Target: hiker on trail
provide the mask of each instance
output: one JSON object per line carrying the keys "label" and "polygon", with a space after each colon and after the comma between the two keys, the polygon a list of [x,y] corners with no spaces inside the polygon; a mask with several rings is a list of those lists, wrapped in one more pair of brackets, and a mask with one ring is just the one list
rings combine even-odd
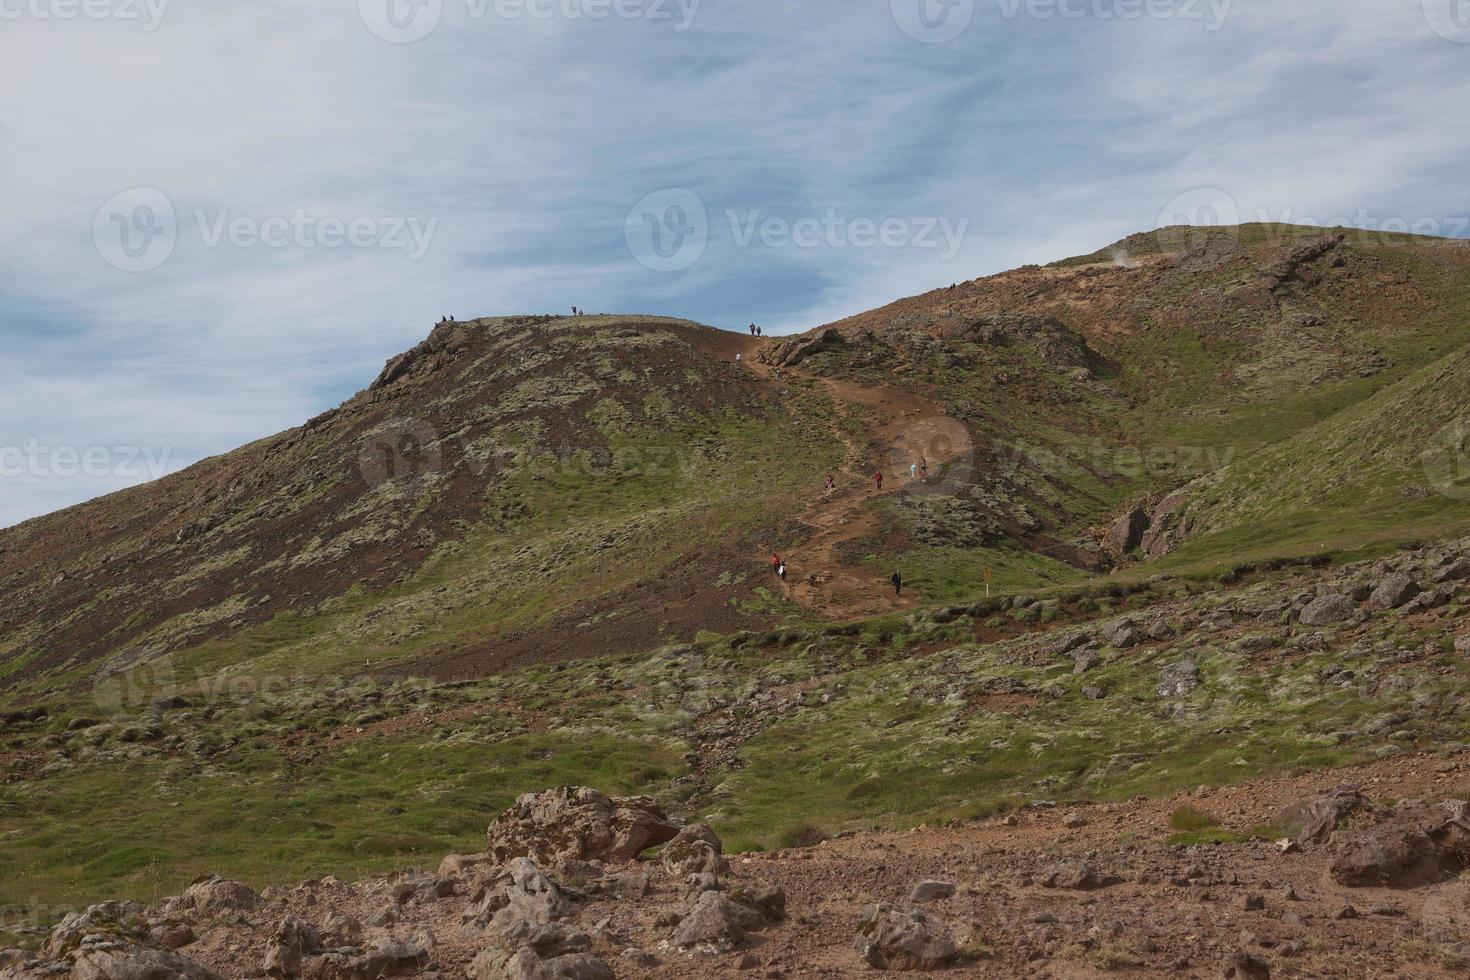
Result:
{"label": "hiker on trail", "polygon": [[756,336],[756,325],[753,323],[751,323],[748,328],[749,332],[752,337]]}
{"label": "hiker on trail", "polygon": [[894,586],[895,592],[895,596],[900,596],[903,583],[902,577],[899,571],[895,570],[892,575],[890,580]]}
{"label": "hiker on trail", "polygon": [[928,472],[927,460],[921,457],[920,472],[923,479],[927,480]]}
{"label": "hiker on trail", "polygon": [[735,362],[738,364],[742,362],[742,354],[738,351],[735,356]]}
{"label": "hiker on trail", "polygon": [[874,477],[877,491],[882,492],[883,476],[881,470],[875,472]]}
{"label": "hiker on trail", "polygon": [[763,334],[763,330],[758,324],[755,328],[755,333],[757,337],[761,337]]}
{"label": "hiker on trail", "polygon": [[835,491],[835,480],[833,475],[829,474],[826,479],[825,490],[828,495]]}
{"label": "hiker on trail", "polygon": [[776,571],[778,575],[783,582],[785,581],[787,574],[787,568],[786,564],[783,560]]}
{"label": "hiker on trail", "polygon": [[911,461],[909,472],[909,478],[911,482],[916,478],[917,470],[917,463]]}
{"label": "hiker on trail", "polygon": [[771,557],[771,567],[773,571],[777,571],[784,564],[778,553],[773,553]]}

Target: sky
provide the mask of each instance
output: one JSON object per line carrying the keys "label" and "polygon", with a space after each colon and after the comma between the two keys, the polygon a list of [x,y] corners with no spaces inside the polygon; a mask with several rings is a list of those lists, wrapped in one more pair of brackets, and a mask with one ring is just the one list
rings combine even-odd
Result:
{"label": "sky", "polygon": [[801,330],[943,284],[1080,253],[1165,224],[1266,220],[1470,236],[1465,161],[1470,153],[1470,0],[473,0],[0,0],[0,527],[158,476],[301,422],[364,388],[387,358],[419,341],[439,318],[584,310],[670,314],[733,329],[758,321],[771,334]]}

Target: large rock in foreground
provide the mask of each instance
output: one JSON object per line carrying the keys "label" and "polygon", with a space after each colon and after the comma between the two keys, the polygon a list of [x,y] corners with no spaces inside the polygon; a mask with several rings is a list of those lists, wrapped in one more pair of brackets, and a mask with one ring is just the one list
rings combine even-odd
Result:
{"label": "large rock in foreground", "polygon": [[586,787],[561,787],[539,793],[525,794],[487,829],[487,850],[498,863],[517,857],[528,857],[541,866],[554,866],[569,860],[631,861],[648,848],[671,841],[681,829],[669,821],[661,807],[650,797],[611,797]]}
{"label": "large rock in foreground", "polygon": [[949,931],[939,920],[912,906],[893,903],[879,903],[867,907],[862,914],[855,942],[856,950],[870,966],[880,969],[897,970],[929,970],[948,965],[957,959],[957,949]]}

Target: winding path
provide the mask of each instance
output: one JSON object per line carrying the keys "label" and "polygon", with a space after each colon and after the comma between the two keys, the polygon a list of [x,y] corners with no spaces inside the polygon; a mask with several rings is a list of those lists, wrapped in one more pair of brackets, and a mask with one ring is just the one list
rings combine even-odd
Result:
{"label": "winding path", "polygon": [[[878,516],[871,504],[879,498],[902,494],[923,480],[909,480],[907,461],[926,457],[934,477],[941,466],[971,449],[967,440],[933,438],[934,430],[963,431],[940,404],[916,393],[888,386],[868,386],[785,367],[782,374],[821,384],[842,414],[834,421],[833,433],[849,450],[841,470],[834,474],[838,489],[829,495],[818,485],[800,520],[814,531],[800,547],[785,555],[789,576],[782,590],[787,599],[834,619],[859,618],[919,606],[920,599],[908,592],[896,597],[886,572],[877,575],[869,568],[844,560],[845,545],[869,535],[878,525]],[[772,341],[752,339],[744,350],[744,366],[777,385],[774,368],[755,359],[759,351]],[[864,425],[866,440],[852,436],[840,422],[858,412],[877,416]],[[880,467],[884,474],[883,490],[877,490],[872,474]],[[907,449],[910,445],[928,447],[921,453]]]}

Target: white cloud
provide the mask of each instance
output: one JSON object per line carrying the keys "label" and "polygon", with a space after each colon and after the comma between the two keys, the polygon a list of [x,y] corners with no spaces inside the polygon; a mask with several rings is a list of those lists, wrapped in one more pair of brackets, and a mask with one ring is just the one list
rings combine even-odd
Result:
{"label": "white cloud", "polygon": [[[1090,250],[1153,223],[1166,201],[1195,186],[1225,188],[1246,212],[1407,215],[1464,207],[1457,170],[1470,136],[1457,122],[1470,90],[1469,49],[1434,35],[1414,4],[1345,0],[1233,5],[1221,31],[1183,20],[1007,19],[983,0],[970,28],[951,44],[920,44],[896,29],[886,4],[699,3],[689,31],[651,20],[473,19],[468,0],[445,0],[442,23],[421,42],[394,45],[371,34],[350,4],[173,0],[155,32],[124,22],[6,20],[0,41],[9,95],[0,104],[0,178],[7,220],[0,228],[0,347],[4,352],[0,444],[174,446],[180,463],[295,424],[367,382],[384,358],[416,342],[440,316],[617,308],[799,329],[959,279]],[[729,208],[794,220],[835,211],[848,218],[943,218],[971,223],[958,258],[942,263],[933,249],[740,247],[718,228],[701,262],[681,274],[655,274],[636,263],[623,242],[623,218],[636,200],[666,185],[694,189],[716,217]],[[395,249],[207,248],[192,224],[195,210],[264,219],[288,214],[438,220],[427,254],[414,262]],[[101,260],[91,238],[96,208],[114,194],[139,185],[164,191],[182,219],[173,257],[153,272],[123,274]],[[0,524],[95,493],[95,481],[6,480]]]}

